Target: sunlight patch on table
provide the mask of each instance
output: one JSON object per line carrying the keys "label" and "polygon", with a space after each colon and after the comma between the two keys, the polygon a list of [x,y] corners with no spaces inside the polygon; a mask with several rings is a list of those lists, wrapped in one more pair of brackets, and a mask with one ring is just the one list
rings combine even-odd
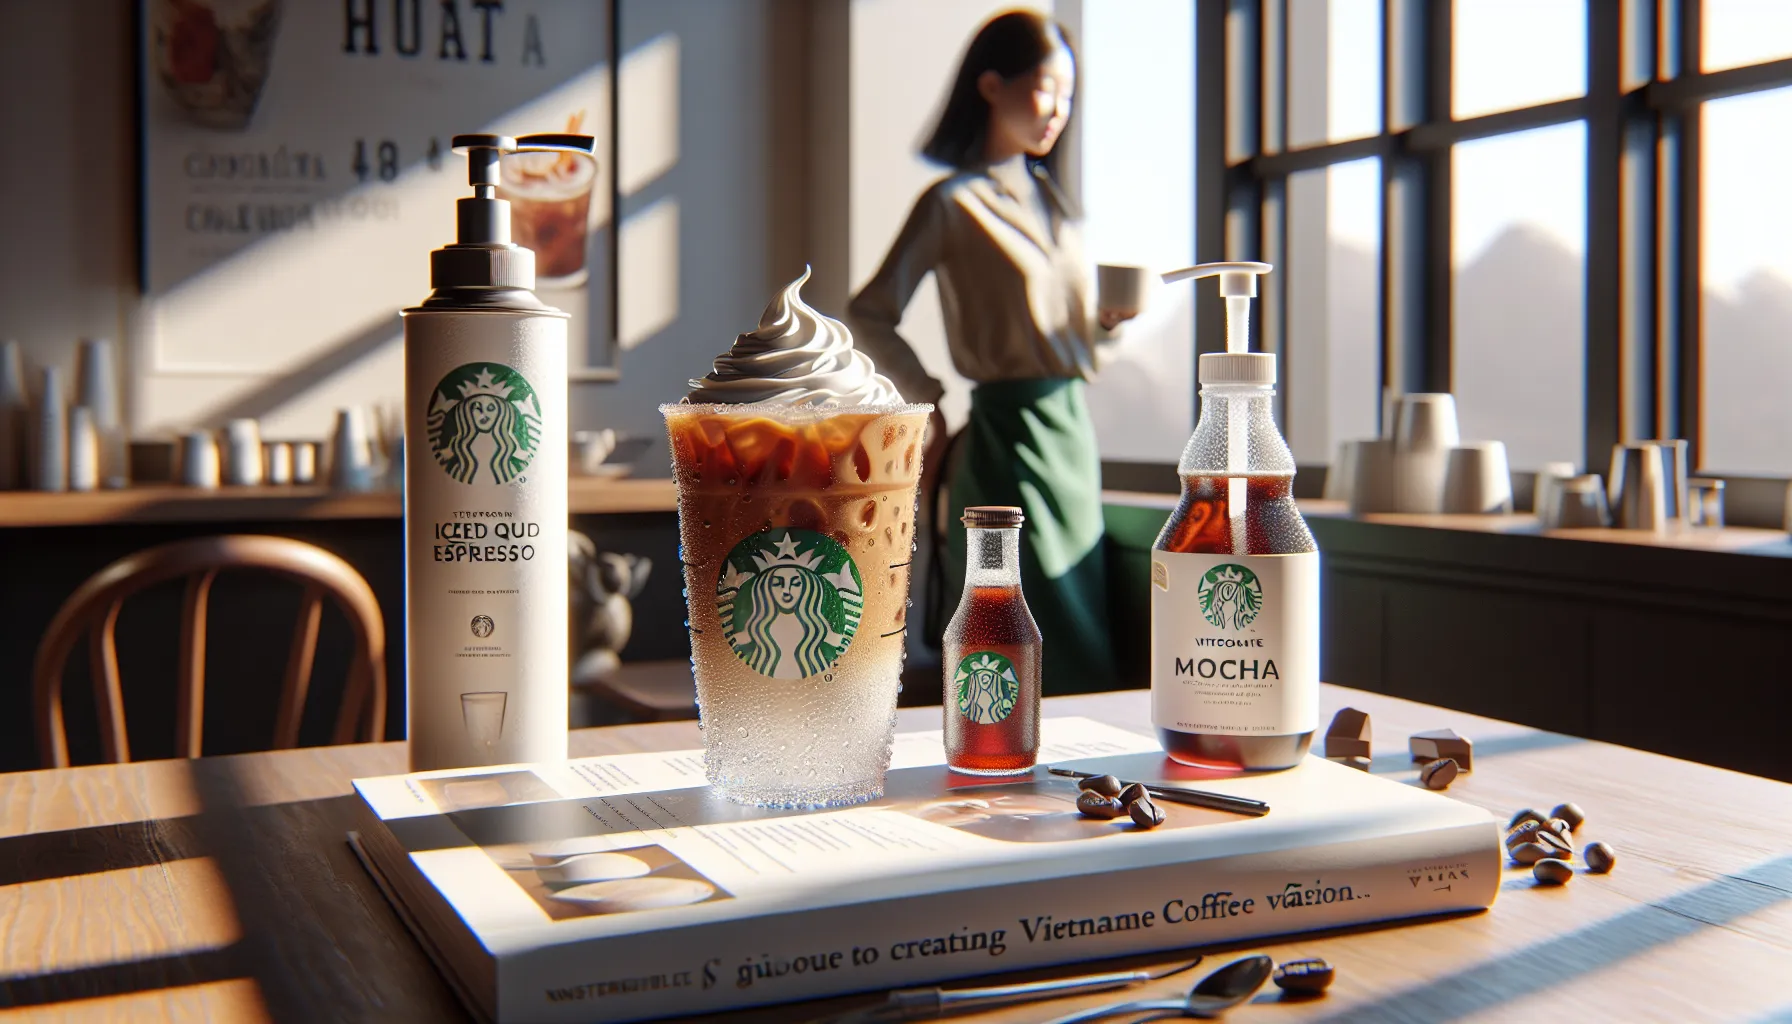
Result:
{"label": "sunlight patch on table", "polygon": [[150,1020],[181,1021],[228,1021],[240,1024],[256,1024],[273,1021],[256,981],[249,979],[231,979],[222,981],[58,1003],[46,1006],[23,1007],[0,1010],[0,1022],[24,1021],[87,1024],[98,1022]]}
{"label": "sunlight patch on table", "polygon": [[0,958],[4,973],[0,981],[219,949],[241,940],[242,932],[228,884],[211,857],[196,857],[148,865],[0,886],[0,922],[6,922]]}

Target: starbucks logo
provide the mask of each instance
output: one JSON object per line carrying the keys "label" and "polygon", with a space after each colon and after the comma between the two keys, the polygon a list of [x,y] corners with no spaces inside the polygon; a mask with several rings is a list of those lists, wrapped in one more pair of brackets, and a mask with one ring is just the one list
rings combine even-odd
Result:
{"label": "starbucks logo", "polygon": [[449,476],[463,483],[508,484],[527,468],[541,442],[542,412],[536,393],[522,375],[509,366],[492,362],[475,362],[459,366],[444,377],[430,395],[426,424],[428,445],[436,461]]}
{"label": "starbucks logo", "polygon": [[486,638],[491,636],[495,629],[494,620],[489,616],[481,614],[472,618],[470,626],[472,634],[478,638]]}
{"label": "starbucks logo", "polygon": [[1201,611],[1206,620],[1216,627],[1242,630],[1253,622],[1262,607],[1263,597],[1261,585],[1257,577],[1250,569],[1234,564],[1221,564],[1209,569],[1201,578],[1197,592]]}
{"label": "starbucks logo", "polygon": [[999,723],[1009,716],[1018,701],[1019,683],[1013,664],[1006,656],[992,652],[975,652],[961,660],[953,677],[958,711],[970,722],[984,725]]}
{"label": "starbucks logo", "polygon": [[717,611],[733,651],[752,671],[776,679],[804,679],[824,673],[841,657],[859,627],[863,606],[862,580],[856,565],[844,547],[826,535],[803,529],[774,529],[750,536],[736,545],[724,560],[717,586]]}

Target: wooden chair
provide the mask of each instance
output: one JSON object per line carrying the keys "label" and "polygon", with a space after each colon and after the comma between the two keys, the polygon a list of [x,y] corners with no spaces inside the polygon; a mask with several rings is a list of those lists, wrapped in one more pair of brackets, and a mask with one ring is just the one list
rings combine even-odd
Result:
{"label": "wooden chair", "polygon": [[342,559],[314,545],[281,537],[234,535],[183,540],[154,547],[117,560],[86,581],[60,608],[37,651],[34,674],[35,719],[40,753],[45,767],[67,767],[69,760],[61,691],[64,665],[83,633],[90,636],[89,648],[104,760],[110,763],[130,762],[115,638],[116,622],[125,599],[149,587],[175,579],[187,578],[180,634],[176,731],[177,756],[201,757],[208,601],[212,584],[222,570],[263,570],[298,581],[305,587],[282,685],[272,749],[295,748],[311,676],[324,599],[331,597],[347,616],[355,642],[348,681],[335,725],[333,743],[352,742],[358,723],[363,741],[383,739],[386,711],[385,632],[377,599],[364,579]]}

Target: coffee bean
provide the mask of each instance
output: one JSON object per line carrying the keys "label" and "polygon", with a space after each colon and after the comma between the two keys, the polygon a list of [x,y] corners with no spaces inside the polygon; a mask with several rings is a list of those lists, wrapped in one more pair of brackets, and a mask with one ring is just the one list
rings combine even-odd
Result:
{"label": "coffee bean", "polygon": [[1560,836],[1569,837],[1573,831],[1573,827],[1567,820],[1557,817],[1551,817],[1544,827]]}
{"label": "coffee bean", "polygon": [[1117,801],[1094,790],[1084,790],[1077,798],[1076,805],[1079,812],[1087,817],[1105,820],[1112,820],[1124,813],[1124,809]]}
{"label": "coffee bean", "polygon": [[1513,847],[1509,852],[1514,863],[1523,866],[1529,866],[1552,855],[1550,851],[1539,844],[1527,842]]}
{"label": "coffee bean", "polygon": [[1576,831],[1585,822],[1585,814],[1578,806],[1572,803],[1561,803],[1551,811],[1551,818],[1565,820],[1568,824],[1570,831]]}
{"label": "coffee bean", "polygon": [[1546,817],[1534,809],[1526,808],[1515,813],[1508,823],[1508,830],[1515,828],[1525,821],[1535,821],[1540,824],[1547,821]]}
{"label": "coffee bean", "polygon": [[1601,874],[1610,872],[1615,864],[1615,851],[1606,843],[1599,840],[1588,845],[1583,852],[1583,858],[1589,872]]}
{"label": "coffee bean", "polygon": [[1122,786],[1119,780],[1110,774],[1081,779],[1078,784],[1080,790],[1094,792],[1102,796],[1111,798],[1116,796],[1121,792]]}
{"label": "coffee bean", "polygon": [[1550,857],[1563,860],[1572,860],[1574,853],[1572,843],[1564,837],[1552,832],[1545,830],[1536,834],[1533,841],[1548,851]]}
{"label": "coffee bean", "polygon": [[1118,793],[1118,799],[1122,806],[1130,806],[1137,801],[1147,798],[1145,787],[1139,783],[1130,783]]}
{"label": "coffee bean", "polygon": [[1563,885],[1573,877],[1573,869],[1568,863],[1562,860],[1550,858],[1537,861],[1532,868],[1533,874],[1539,883],[1550,885]]}
{"label": "coffee bean", "polygon": [[1456,761],[1449,757],[1427,762],[1420,770],[1420,779],[1427,788],[1440,791],[1446,789],[1461,771]]}
{"label": "coffee bean", "polygon": [[1274,983],[1284,991],[1305,995],[1313,995],[1321,993],[1333,982],[1335,970],[1327,961],[1317,958],[1308,958],[1284,963],[1276,967],[1273,976]]}
{"label": "coffee bean", "polygon": [[1128,805],[1128,812],[1137,827],[1143,829],[1154,828],[1164,823],[1166,819],[1165,812],[1147,797],[1142,797]]}
{"label": "coffee bean", "polygon": [[1542,830],[1542,824],[1536,821],[1528,820],[1512,828],[1506,833],[1505,844],[1509,849],[1519,844],[1532,841],[1535,835]]}

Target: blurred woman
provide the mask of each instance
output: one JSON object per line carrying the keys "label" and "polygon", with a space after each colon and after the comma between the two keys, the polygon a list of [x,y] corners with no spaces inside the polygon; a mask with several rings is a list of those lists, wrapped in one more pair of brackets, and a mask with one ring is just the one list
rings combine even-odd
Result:
{"label": "blurred woman", "polygon": [[1110,689],[1116,681],[1108,624],[1099,456],[1084,387],[1097,368],[1097,326],[1110,331],[1124,316],[1093,310],[1091,274],[1081,251],[1076,209],[1054,178],[1054,147],[1071,117],[1077,70],[1074,50],[1062,26],[1034,12],[1014,11],[994,17],[974,36],[923,155],[951,170],[920,197],[877,274],[848,305],[856,340],[909,401],[938,403],[944,390],[897,331],[903,312],[924,276],[935,274],[953,366],[975,384],[968,423],[946,455],[944,421],[936,411],[925,466],[930,477],[943,477],[950,500],[946,551],[937,556],[946,578],[939,623],[945,622],[962,591],[965,549],[962,509],[975,505],[1022,506],[1028,524],[1021,555],[1024,596],[1045,638],[1042,681],[1048,694]]}

